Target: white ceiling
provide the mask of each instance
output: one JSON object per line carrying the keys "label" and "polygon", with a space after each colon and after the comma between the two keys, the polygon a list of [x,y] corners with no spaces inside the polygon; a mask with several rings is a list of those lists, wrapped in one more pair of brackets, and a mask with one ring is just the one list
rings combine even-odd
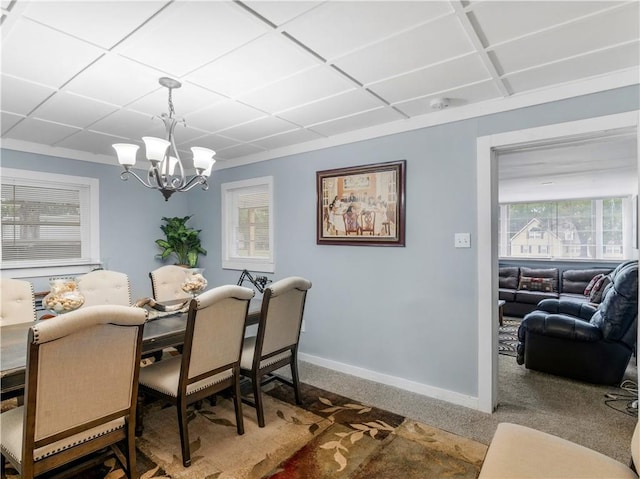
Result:
{"label": "white ceiling", "polygon": [[139,142],[142,135],[163,136],[163,123],[150,117],[167,111],[167,91],[157,83],[160,76],[176,78],[184,85],[172,93],[176,114],[185,118],[187,126],[176,129],[177,145],[186,158],[190,145],[216,149],[219,164],[230,166],[257,155],[275,155],[294,145],[304,145],[371,128],[399,128],[417,118],[437,118],[445,113],[429,106],[435,97],[449,98],[447,112],[497,102],[559,86],[629,71],[637,81],[640,52],[639,1],[337,1],[50,1],[2,0],[1,133],[4,146],[28,149],[36,145],[59,151],[75,151],[80,159],[115,162],[112,142]]}

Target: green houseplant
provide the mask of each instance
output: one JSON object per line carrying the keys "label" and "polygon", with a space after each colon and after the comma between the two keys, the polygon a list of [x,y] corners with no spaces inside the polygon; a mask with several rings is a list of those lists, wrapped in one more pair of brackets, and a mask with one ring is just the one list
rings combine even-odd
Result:
{"label": "green houseplant", "polygon": [[199,254],[207,255],[206,251],[201,245],[201,241],[199,236],[201,231],[191,228],[186,225],[191,216],[183,217],[163,217],[164,224],[160,226],[165,235],[165,239],[158,239],[154,242],[163,250],[157,256],[165,260],[172,254],[176,256],[177,260],[177,264],[186,265],[193,268],[197,266]]}

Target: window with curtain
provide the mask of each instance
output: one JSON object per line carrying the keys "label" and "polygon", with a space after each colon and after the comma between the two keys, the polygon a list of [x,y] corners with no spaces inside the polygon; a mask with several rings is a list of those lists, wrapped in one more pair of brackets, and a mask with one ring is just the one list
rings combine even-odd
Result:
{"label": "window with curtain", "polygon": [[24,170],[2,169],[1,194],[1,235],[2,269],[13,269],[78,265],[94,263],[99,256],[98,180],[94,179],[62,175],[45,174]]}
{"label": "window with curtain", "polygon": [[272,176],[221,184],[222,200],[222,232],[223,236],[222,249],[223,268],[243,270],[244,269],[261,272],[274,272],[273,221]]}

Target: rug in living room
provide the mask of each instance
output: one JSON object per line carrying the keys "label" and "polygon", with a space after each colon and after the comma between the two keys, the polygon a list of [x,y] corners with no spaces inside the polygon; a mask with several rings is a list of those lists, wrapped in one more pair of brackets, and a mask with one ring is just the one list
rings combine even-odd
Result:
{"label": "rug in living room", "polygon": [[[308,385],[302,385],[303,406],[295,406],[291,387],[277,386],[264,395],[266,428],[258,428],[254,408],[243,406],[245,435],[237,436],[231,399],[218,397],[215,407],[205,402],[201,409],[190,409],[189,424],[192,464],[188,469],[182,466],[180,443],[175,409],[156,402],[145,407],[144,433],[138,440],[138,471],[140,479],[267,479],[369,479],[399,477],[406,479],[433,477],[476,478],[487,449],[486,445]],[[123,479],[125,474],[113,458],[76,478],[81,479]],[[8,466],[8,479],[17,477],[15,471]]]}
{"label": "rug in living room", "polygon": [[516,357],[516,348],[518,343],[517,332],[522,320],[521,318],[509,317],[505,317],[503,320],[503,325],[499,326],[498,341],[498,352],[501,354]]}

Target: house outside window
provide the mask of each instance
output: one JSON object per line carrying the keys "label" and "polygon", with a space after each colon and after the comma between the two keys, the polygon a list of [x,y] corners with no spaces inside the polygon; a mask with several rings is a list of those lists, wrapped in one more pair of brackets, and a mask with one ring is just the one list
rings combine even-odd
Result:
{"label": "house outside window", "polygon": [[221,184],[222,204],[222,262],[223,268],[240,270],[244,269],[261,272],[274,272],[273,213],[273,177],[263,177],[253,179]]}
{"label": "house outside window", "polygon": [[500,256],[504,258],[541,257],[561,259],[606,260],[631,259],[633,241],[632,214],[632,202],[630,197],[618,197],[616,198],[598,198],[521,203],[502,204],[499,224],[500,232],[498,236]]}
{"label": "house outside window", "polygon": [[[67,269],[72,268],[74,272],[82,272],[99,263],[100,254],[99,235],[99,183],[97,179],[13,169],[3,168],[1,186],[1,230],[2,270],[12,277],[65,274]],[[77,268],[83,265],[87,268]]]}

